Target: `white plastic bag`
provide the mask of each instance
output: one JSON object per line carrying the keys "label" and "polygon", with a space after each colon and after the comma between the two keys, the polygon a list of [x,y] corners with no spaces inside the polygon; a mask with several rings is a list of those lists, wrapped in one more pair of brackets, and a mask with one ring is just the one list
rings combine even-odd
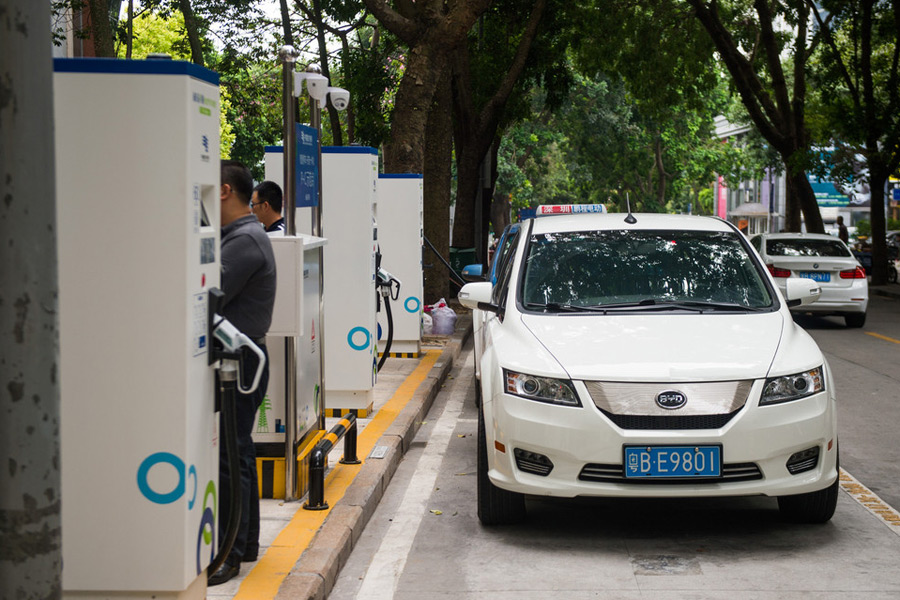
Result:
{"label": "white plastic bag", "polygon": [[432,334],[436,335],[452,335],[455,329],[455,323],[457,319],[457,315],[446,303],[445,299],[441,298],[436,304],[432,305],[431,315],[433,320]]}
{"label": "white plastic bag", "polygon": [[433,320],[430,314],[423,312],[422,315],[422,335],[432,335],[433,327]]}

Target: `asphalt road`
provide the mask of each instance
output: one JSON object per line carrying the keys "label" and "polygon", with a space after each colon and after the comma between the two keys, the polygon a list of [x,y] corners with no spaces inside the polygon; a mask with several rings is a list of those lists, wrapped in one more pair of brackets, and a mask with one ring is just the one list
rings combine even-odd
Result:
{"label": "asphalt road", "polygon": [[[484,528],[477,519],[475,502],[476,426],[471,348],[465,350],[339,576],[329,599],[533,598],[690,599],[768,600],[793,598],[900,599],[900,527],[892,526],[842,489],[834,518],[825,525],[807,526],[782,522],[774,498],[651,500],[599,499],[528,499],[528,521],[517,526]],[[836,374],[840,403],[839,423],[841,458],[845,470],[895,508],[900,508],[900,387],[897,374],[900,355],[900,300],[873,297],[866,328],[846,329],[842,319],[801,317],[797,320],[816,338]]]}
{"label": "asphalt road", "polygon": [[843,319],[834,317],[797,316],[796,321],[810,333],[821,348],[834,372],[839,401],[838,410],[841,466],[894,508],[900,510],[900,299],[871,296],[866,325],[861,329],[846,328]]}

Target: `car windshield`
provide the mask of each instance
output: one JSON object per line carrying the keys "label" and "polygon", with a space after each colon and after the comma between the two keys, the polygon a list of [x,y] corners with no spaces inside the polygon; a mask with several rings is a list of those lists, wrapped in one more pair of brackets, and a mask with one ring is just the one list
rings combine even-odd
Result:
{"label": "car windshield", "polygon": [[810,239],[776,239],[766,240],[766,254],[770,256],[813,257],[848,257],[853,256],[845,245],[838,240]]}
{"label": "car windshield", "polygon": [[704,310],[713,304],[721,309],[753,310],[772,306],[773,300],[758,269],[735,233],[699,231],[638,230],[611,230],[537,234],[530,239],[520,297],[526,308],[565,311],[578,309],[611,310],[659,310],[673,307]]}

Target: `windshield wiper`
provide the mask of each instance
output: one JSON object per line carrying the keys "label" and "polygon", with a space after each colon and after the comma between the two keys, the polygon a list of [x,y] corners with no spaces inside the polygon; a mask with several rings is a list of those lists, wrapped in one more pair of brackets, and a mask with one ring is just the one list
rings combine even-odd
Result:
{"label": "windshield wiper", "polygon": [[674,302],[674,304],[707,309],[714,311],[754,312],[759,312],[764,309],[757,307],[753,307],[735,303],[703,301],[684,301],[682,302]]}
{"label": "windshield wiper", "polygon": [[548,312],[603,312],[600,307],[565,304],[551,302],[546,304],[534,303],[526,303],[525,307],[543,309]]}
{"label": "windshield wiper", "polygon": [[604,312],[631,311],[648,311],[688,310],[697,312],[716,311],[751,312],[758,312],[763,309],[732,303],[723,303],[700,301],[672,301],[649,299],[639,301],[610,304],[596,305],[590,308]]}

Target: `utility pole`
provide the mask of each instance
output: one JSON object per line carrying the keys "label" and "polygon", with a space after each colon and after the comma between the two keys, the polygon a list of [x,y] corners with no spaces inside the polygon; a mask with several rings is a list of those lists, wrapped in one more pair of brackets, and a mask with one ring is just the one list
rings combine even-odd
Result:
{"label": "utility pole", "polygon": [[0,398],[0,598],[60,598],[62,593],[59,407],[60,393],[56,203],[50,19],[50,2],[29,0],[0,0],[0,195]]}

